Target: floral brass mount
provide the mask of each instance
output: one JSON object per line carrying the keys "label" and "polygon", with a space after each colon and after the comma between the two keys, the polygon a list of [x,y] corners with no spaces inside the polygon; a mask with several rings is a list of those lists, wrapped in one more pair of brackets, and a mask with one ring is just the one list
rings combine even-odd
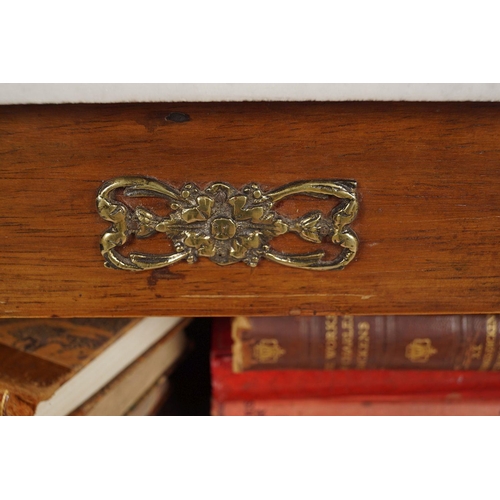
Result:
{"label": "floral brass mount", "polygon": [[[144,177],[120,177],[105,182],[100,189],[97,198],[97,210],[101,217],[113,224],[101,238],[101,252],[105,260],[105,266],[110,268],[137,271],[156,269],[171,265],[182,260],[193,263],[200,257],[205,257],[222,266],[242,261],[254,268],[262,258],[291,267],[324,271],[344,268],[355,256],[358,246],[357,236],[349,225],[356,217],[358,206],[355,180],[319,180],[295,182],[264,193],[257,184],[250,184],[239,190],[224,182],[214,182],[202,190],[192,183],[186,184],[179,190],[155,179]],[[276,203],[291,195],[307,195],[320,198],[334,197],[341,200],[326,217],[321,211],[310,212],[298,219],[290,219],[273,210]],[[330,261],[323,261],[325,252],[321,250],[305,254],[287,254],[274,250],[270,244],[272,238],[290,232],[295,233],[306,241],[317,243],[328,241],[341,247],[340,254]],[[130,237],[145,238],[156,233],[164,233],[174,243],[175,253],[161,255],[141,253],[121,254],[118,250]],[[134,209],[116,199],[116,191],[122,192],[122,199],[134,197],[159,197],[165,199],[172,212],[166,217],[161,217],[140,206]]]}

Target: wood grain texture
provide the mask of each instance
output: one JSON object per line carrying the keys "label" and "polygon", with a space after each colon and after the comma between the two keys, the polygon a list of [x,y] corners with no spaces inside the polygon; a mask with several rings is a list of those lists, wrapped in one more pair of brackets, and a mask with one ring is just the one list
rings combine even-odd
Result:
{"label": "wood grain texture", "polygon": [[[500,235],[500,105],[495,103],[255,103],[8,106],[0,107],[0,317],[42,316],[247,315],[330,314],[440,314],[500,312],[500,266],[497,247]],[[183,261],[166,270],[138,273],[105,269],[99,250],[100,235],[110,226],[96,213],[95,198],[102,181],[125,175],[147,175],[179,187],[188,180],[204,186],[213,181],[225,181],[238,188],[254,180],[268,190],[293,181],[309,179],[356,179],[361,200],[360,211],[352,226],[361,241],[357,258],[343,271],[318,272],[288,268],[263,260],[255,269],[240,263],[221,268],[205,258],[191,265]],[[314,200],[298,199],[282,208],[298,216],[314,208]],[[172,113],[186,113],[190,120],[165,119]],[[156,246],[165,249],[166,241],[157,237]],[[294,239],[280,244],[300,248]]]}

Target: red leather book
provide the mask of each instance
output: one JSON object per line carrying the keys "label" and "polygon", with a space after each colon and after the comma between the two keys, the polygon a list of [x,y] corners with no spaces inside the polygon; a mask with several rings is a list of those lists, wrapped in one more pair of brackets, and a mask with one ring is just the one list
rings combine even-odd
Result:
{"label": "red leather book", "polygon": [[389,397],[364,399],[328,398],[252,400],[248,401],[233,401],[219,402],[214,400],[212,406],[212,415],[217,416],[496,416],[500,415],[500,394],[484,399],[442,399],[436,398],[432,399],[418,398]]}
{"label": "red leather book", "polygon": [[231,323],[229,318],[216,318],[213,323],[211,362],[213,399],[217,402],[304,398],[322,398],[333,397],[379,395],[395,397],[409,395],[415,396],[424,395],[447,400],[460,398],[462,394],[476,394],[480,397],[493,397],[498,393],[500,399],[500,373],[462,370],[382,370],[263,370],[234,373],[232,369],[231,346]]}

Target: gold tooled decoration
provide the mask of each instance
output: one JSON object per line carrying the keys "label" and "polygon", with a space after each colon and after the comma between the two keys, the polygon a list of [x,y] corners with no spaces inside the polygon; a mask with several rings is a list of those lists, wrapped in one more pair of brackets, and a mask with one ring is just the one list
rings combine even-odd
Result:
{"label": "gold tooled decoration", "polygon": [[277,362],[279,358],[283,356],[287,352],[279,344],[277,339],[262,339],[253,346],[253,357],[256,362],[264,364],[273,364]]}
{"label": "gold tooled decoration", "polygon": [[426,363],[430,357],[438,352],[432,345],[431,340],[427,338],[422,339],[418,338],[412,341],[406,348],[405,353],[406,358],[415,363]]}

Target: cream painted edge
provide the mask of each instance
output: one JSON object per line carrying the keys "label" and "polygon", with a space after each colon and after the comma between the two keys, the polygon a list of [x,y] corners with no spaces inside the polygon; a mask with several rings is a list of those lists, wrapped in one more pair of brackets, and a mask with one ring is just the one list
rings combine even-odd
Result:
{"label": "cream painted edge", "polygon": [[248,84],[232,83],[167,83],[163,84],[109,83],[66,84],[56,83],[1,83],[0,88],[0,104],[43,104],[88,103],[143,102],[213,102],[236,101],[430,101],[500,101],[500,84],[496,83],[333,83],[255,83]]}

